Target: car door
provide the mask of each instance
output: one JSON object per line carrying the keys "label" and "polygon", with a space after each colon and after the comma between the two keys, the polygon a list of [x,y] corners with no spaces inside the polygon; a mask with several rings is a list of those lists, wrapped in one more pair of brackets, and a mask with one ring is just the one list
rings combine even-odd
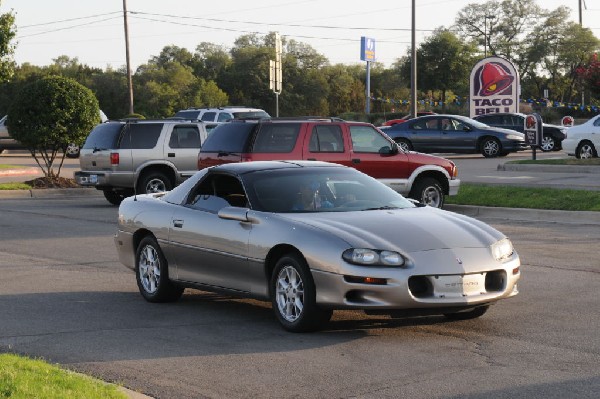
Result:
{"label": "car door", "polygon": [[218,211],[227,206],[241,206],[245,195],[241,182],[234,176],[215,173],[208,173],[191,192],[187,201],[174,212],[171,222],[169,240],[176,263],[176,279],[184,281],[247,292],[250,290],[250,284],[246,275],[248,271],[248,250],[249,236],[252,228],[251,224],[233,220],[223,219],[218,216]]}
{"label": "car door", "polygon": [[477,136],[474,132],[474,128],[463,121],[452,117],[444,117],[440,120],[442,128],[442,144],[439,146],[438,151],[453,152],[470,152],[476,149]]}
{"label": "car door", "polygon": [[303,145],[303,159],[310,160],[323,161],[341,164],[347,166],[351,166],[350,157],[350,152],[347,148],[344,138],[343,130],[340,124],[330,124],[313,124],[308,126],[308,133],[305,137]]}
{"label": "car door", "polygon": [[370,176],[380,179],[398,179],[402,177],[410,175],[408,169],[409,163],[407,154],[401,151],[397,152],[392,150],[394,144],[378,130],[368,125],[355,125],[349,124],[348,131],[351,145],[350,162],[348,166],[350,166]]}
{"label": "car door", "polygon": [[439,125],[439,118],[433,117],[424,117],[413,120],[415,121],[409,124],[407,138],[411,143],[414,150],[422,152],[431,152],[438,151],[441,144],[441,131]]}
{"label": "car door", "polygon": [[180,177],[184,179],[189,177],[197,171],[197,167],[198,153],[201,147],[201,143],[206,137],[205,131],[197,126],[199,125],[185,124],[173,126],[169,136],[165,141],[165,145],[164,152],[165,158],[174,164],[180,175]]}

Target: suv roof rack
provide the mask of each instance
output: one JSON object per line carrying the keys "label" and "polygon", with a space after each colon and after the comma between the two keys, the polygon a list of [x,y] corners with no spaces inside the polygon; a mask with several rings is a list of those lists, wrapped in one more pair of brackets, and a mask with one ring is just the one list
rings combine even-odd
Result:
{"label": "suv roof rack", "polygon": [[126,118],[120,119],[117,121],[130,123],[149,122],[153,122],[180,121],[184,122],[203,123],[205,123],[199,120],[194,118],[174,117],[170,117],[166,118],[151,118],[147,119],[133,118]]}
{"label": "suv roof rack", "polygon": [[296,120],[307,121],[318,121],[341,122],[346,122],[342,118],[334,117],[311,116],[310,116],[297,116],[293,117],[280,117],[270,118],[270,120],[277,121],[279,120],[284,121],[292,121]]}

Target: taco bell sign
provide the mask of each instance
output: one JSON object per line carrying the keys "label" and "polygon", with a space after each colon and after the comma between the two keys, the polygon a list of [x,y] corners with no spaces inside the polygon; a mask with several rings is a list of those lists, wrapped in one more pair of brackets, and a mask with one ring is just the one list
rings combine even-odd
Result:
{"label": "taco bell sign", "polygon": [[520,79],[517,71],[511,62],[503,58],[494,56],[485,58],[479,61],[472,70],[470,76],[470,98],[469,103],[470,117],[490,113],[519,112]]}
{"label": "taco bell sign", "polygon": [[361,39],[361,51],[360,56],[362,61],[375,61],[375,39],[362,36]]}

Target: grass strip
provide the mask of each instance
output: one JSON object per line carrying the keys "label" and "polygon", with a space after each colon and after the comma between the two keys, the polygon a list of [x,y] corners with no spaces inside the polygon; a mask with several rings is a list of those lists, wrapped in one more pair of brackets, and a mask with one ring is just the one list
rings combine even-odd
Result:
{"label": "grass strip", "polygon": [[97,399],[111,398],[127,399],[127,395],[119,390],[115,385],[110,385],[94,378],[63,369],[40,360],[36,360],[12,354],[0,354],[0,398],[23,399],[29,398],[62,399],[76,398]]}
{"label": "grass strip", "polygon": [[510,164],[528,164],[551,165],[574,165],[593,166],[597,165],[600,166],[600,158],[580,159],[572,157],[568,158],[555,159],[525,160],[514,160],[505,163]]}
{"label": "grass strip", "polygon": [[4,183],[0,184],[0,190],[28,190],[32,188],[30,185],[24,183],[16,182],[12,182],[10,183]]}
{"label": "grass strip", "polygon": [[0,164],[0,170],[13,169],[21,169],[26,168],[26,166],[18,165],[12,165],[4,164]]}
{"label": "grass strip", "polygon": [[577,211],[600,211],[600,191],[575,190],[571,189],[537,188],[462,183],[457,196],[449,196],[445,199],[447,204],[469,205],[497,207],[541,209]]}

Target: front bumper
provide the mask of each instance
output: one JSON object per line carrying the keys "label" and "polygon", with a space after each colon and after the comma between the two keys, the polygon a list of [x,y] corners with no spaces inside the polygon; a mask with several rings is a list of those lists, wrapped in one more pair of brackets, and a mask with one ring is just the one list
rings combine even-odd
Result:
{"label": "front bumper", "polygon": [[[471,307],[495,302],[518,294],[517,283],[520,277],[520,260],[516,252],[510,259],[503,263],[495,261],[478,261],[485,249],[469,249],[460,252],[460,259],[453,250],[424,251],[414,255],[414,267],[405,269],[377,268],[355,268],[351,276],[313,270],[312,274],[317,288],[317,303],[321,306],[335,309],[390,310],[415,309],[430,309],[456,307]],[[385,283],[373,284],[352,282],[359,276],[385,280]],[[360,270],[360,274],[355,273]]]}

